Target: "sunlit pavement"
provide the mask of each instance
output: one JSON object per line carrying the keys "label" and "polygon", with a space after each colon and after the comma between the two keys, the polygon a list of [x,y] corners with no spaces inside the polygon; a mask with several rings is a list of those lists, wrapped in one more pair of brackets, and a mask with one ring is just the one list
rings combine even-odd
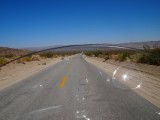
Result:
{"label": "sunlit pavement", "polygon": [[23,81],[4,90],[0,92],[0,120],[160,120],[160,110],[144,99],[132,91],[130,90],[123,90],[116,87],[112,82],[111,76],[108,76],[100,70],[94,66],[86,62],[81,55],[77,55],[77,56],[71,59],[64,60],[28,78]]}

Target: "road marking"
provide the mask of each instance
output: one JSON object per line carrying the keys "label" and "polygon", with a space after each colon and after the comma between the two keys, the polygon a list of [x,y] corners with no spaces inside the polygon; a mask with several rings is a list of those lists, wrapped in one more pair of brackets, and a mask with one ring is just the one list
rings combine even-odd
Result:
{"label": "road marking", "polygon": [[34,113],[40,112],[53,109],[60,108],[61,106],[59,104],[58,106],[54,106],[46,108],[41,109],[31,112],[31,114]]}
{"label": "road marking", "polygon": [[67,78],[68,77],[64,76],[60,84],[60,88],[63,88],[67,79]]}

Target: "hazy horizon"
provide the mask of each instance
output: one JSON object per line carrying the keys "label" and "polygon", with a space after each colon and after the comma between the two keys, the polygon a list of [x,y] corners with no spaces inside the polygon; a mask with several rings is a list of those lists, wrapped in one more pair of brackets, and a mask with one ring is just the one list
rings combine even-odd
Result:
{"label": "hazy horizon", "polygon": [[153,0],[132,0],[121,0],[123,1],[115,0],[112,1],[110,0],[105,1],[101,0],[86,1],[82,0],[73,1],[75,0],[57,0],[53,1],[49,0],[22,0],[2,0],[0,3],[0,46],[7,47],[17,48],[36,47],[40,47],[56,45],[82,44],[95,43],[104,43],[113,44],[135,42],[156,41],[160,40],[160,1],[156,0],[152,1]]}
{"label": "hazy horizon", "polygon": [[[1,45],[3,46],[0,45],[0,47],[12,48],[17,49],[37,49],[35,48],[39,49],[37,48],[42,49],[42,48],[45,49],[43,48],[47,49],[51,47],[55,47],[58,46],[56,47],[60,46],[75,45],[84,45],[82,44],[60,44],[62,45],[58,44],[60,45],[51,45],[37,46],[33,46],[19,47],[15,47],[5,46]],[[159,42],[160,42],[160,40],[154,40],[152,41],[137,41],[131,42],[133,41],[129,42],[117,43],[85,43],[88,44],[103,44],[116,45],[120,45],[123,44],[121,45],[126,44],[132,45],[130,44],[136,43],[136,44],[140,43],[140,44],[144,42],[145,44],[149,42],[156,42],[154,43]]]}

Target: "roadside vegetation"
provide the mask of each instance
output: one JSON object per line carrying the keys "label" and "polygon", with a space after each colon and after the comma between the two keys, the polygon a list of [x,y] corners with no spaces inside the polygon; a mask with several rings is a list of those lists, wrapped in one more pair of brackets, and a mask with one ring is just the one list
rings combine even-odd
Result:
{"label": "roadside vegetation", "polygon": [[[101,50],[89,51],[84,51],[84,55],[85,54],[88,56],[103,58],[104,58],[104,61],[106,61],[110,59],[112,60],[119,61],[125,61],[129,62],[140,63],[154,65],[160,65],[160,49],[159,47],[155,47],[151,49],[150,48],[148,45],[144,45],[143,48],[144,48],[144,52],[131,51],[131,50],[114,49],[105,51]],[[36,61],[40,61],[41,59],[54,58],[61,57],[63,61],[64,57],[65,57],[76,54],[76,53],[80,53],[82,51],[75,51],[77,52],[69,51],[46,51],[48,52],[44,52],[37,54],[36,54],[22,58],[14,62],[16,63],[20,63],[24,64],[27,62]],[[3,51],[3,54],[0,54],[0,65],[5,64],[5,63],[17,58],[18,58],[24,54],[20,53],[22,54],[13,54],[13,51],[10,55],[8,51],[6,55],[5,55]],[[23,53],[25,53],[24,55],[27,53],[25,52]],[[29,53],[31,52],[26,52]]]}
{"label": "roadside vegetation", "polygon": [[106,61],[110,59],[117,61],[123,61],[139,63],[147,64],[151,65],[155,65],[159,66],[160,64],[160,48],[156,48],[150,49],[149,46],[144,46],[144,52],[139,52],[128,50],[118,50],[102,51],[87,51],[84,53],[88,56],[104,58],[104,61]]}
{"label": "roadside vegetation", "polygon": [[[58,51],[55,52],[51,51],[47,51],[49,52],[44,52],[36,54],[31,55],[17,60],[13,62],[16,63],[20,63],[24,64],[28,62],[35,61],[41,61],[41,59],[53,58],[62,57],[62,58],[65,57],[76,54],[77,53],[79,52],[65,51],[66,52]],[[0,65],[4,64],[8,62],[17,58],[21,57],[21,55],[15,55],[11,54],[3,55],[1,53],[0,58]]]}
{"label": "roadside vegetation", "polygon": [[77,53],[79,52],[65,51],[58,51],[54,52],[50,51],[48,52],[39,53],[39,55],[43,58],[54,58],[61,57],[65,57],[76,54]]}

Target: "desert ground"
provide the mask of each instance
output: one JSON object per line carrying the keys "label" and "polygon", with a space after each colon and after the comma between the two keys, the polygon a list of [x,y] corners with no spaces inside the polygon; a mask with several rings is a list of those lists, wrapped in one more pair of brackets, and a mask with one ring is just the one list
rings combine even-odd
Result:
{"label": "desert ground", "polygon": [[52,65],[57,63],[57,62],[61,61],[61,60],[60,56],[59,58],[51,58],[43,59],[40,61],[36,61],[26,62],[25,64],[21,63],[11,63],[1,68],[0,73],[0,90],[1,90],[9,86],[26,78],[46,68]]}

